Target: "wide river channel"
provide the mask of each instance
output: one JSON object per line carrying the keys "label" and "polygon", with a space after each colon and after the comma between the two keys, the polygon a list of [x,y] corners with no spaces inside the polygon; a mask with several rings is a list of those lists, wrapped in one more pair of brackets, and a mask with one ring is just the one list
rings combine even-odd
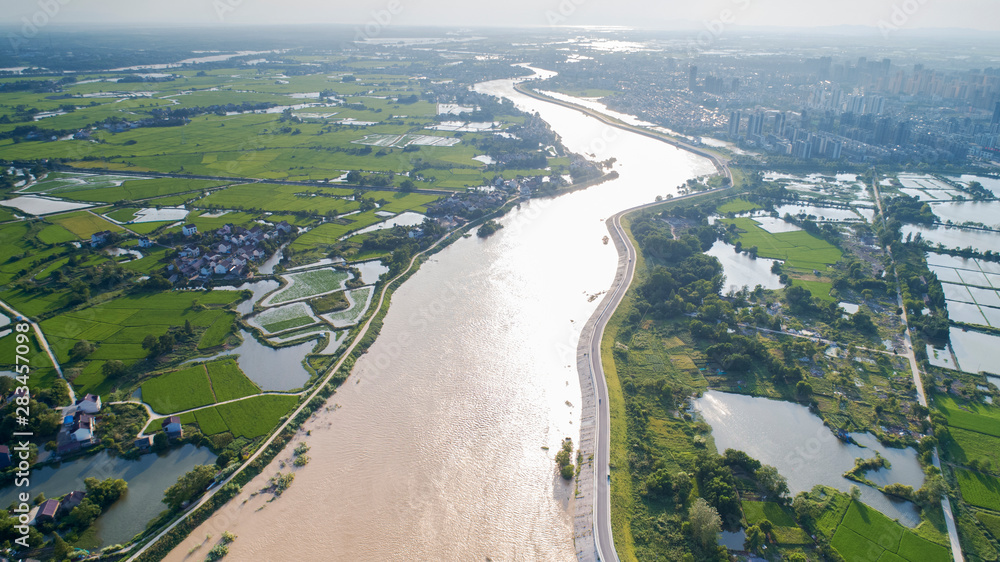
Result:
{"label": "wide river channel", "polygon": [[324,410],[307,423],[310,463],[297,471],[293,485],[278,499],[267,504],[262,494],[242,502],[281,469],[276,462],[290,458],[287,451],[227,505],[175,549],[168,559],[181,560],[210,533],[214,538],[192,556],[200,560],[223,530],[240,536],[229,548],[233,560],[574,560],[572,487],[557,476],[553,457],[564,437],[579,442],[580,394],[575,355],[580,330],[600,301],[593,296],[610,288],[618,259],[613,245],[601,241],[608,232],[603,221],[613,213],[671,193],[686,179],[716,171],[709,161],[655,140],[612,128],[578,112],[516,93],[509,79],[478,84],[477,91],[511,99],[523,110],[540,113],[573,152],[617,160],[618,180],[555,198],[530,200],[501,219],[504,228],[485,241],[473,236],[456,242],[433,257],[395,293],[380,336]]}

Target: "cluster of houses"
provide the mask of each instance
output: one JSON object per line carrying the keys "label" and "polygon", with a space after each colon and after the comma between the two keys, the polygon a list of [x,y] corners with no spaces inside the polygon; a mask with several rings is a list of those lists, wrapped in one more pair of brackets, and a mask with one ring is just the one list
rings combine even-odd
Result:
{"label": "cluster of houses", "polygon": [[97,422],[96,414],[100,412],[102,405],[100,397],[92,394],[88,394],[83,398],[78,400],[76,404],[63,409],[63,422],[57,437],[57,451],[59,455],[71,454],[92,446],[98,443],[95,433]]}
{"label": "cluster of houses", "polygon": [[499,189],[488,192],[471,192],[444,198],[428,206],[427,215],[453,220],[455,216],[469,218],[473,218],[502,206],[507,201],[507,194]]}
{"label": "cluster of houses", "polygon": [[[170,283],[180,283],[206,281],[214,277],[233,279],[243,278],[250,274],[248,264],[266,259],[268,252],[263,242],[277,239],[292,232],[293,228],[287,221],[282,221],[272,228],[256,225],[249,229],[228,224],[212,232],[214,240],[203,246],[191,244],[182,247],[174,263],[167,266]],[[208,249],[203,252],[202,247]]]}
{"label": "cluster of houses", "polygon": [[28,515],[31,519],[29,524],[48,523],[54,522],[58,518],[62,517],[68,514],[83,501],[87,494],[82,491],[74,491],[58,499],[49,499],[40,504],[33,512],[33,516]]}

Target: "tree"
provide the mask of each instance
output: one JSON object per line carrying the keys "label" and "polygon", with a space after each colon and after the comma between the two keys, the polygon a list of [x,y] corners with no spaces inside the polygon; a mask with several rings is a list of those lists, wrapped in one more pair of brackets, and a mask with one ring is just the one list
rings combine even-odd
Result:
{"label": "tree", "polygon": [[103,510],[107,508],[121,497],[127,490],[127,482],[122,479],[109,478],[102,481],[91,477],[84,480],[87,492],[87,498],[91,500]]}
{"label": "tree", "polygon": [[125,365],[120,360],[110,360],[100,367],[105,378],[116,379],[125,373],[126,369]]}
{"label": "tree", "polygon": [[147,334],[143,340],[141,344],[142,348],[151,351],[157,344],[157,339],[155,335],[151,334]]}
{"label": "tree", "polygon": [[668,499],[673,493],[674,487],[670,473],[667,469],[660,469],[648,477],[646,481],[646,493],[650,496],[659,499]]}
{"label": "tree", "polygon": [[812,386],[808,382],[800,380],[796,385],[796,394],[799,399],[806,399],[811,395],[813,391]]}
{"label": "tree", "polygon": [[773,524],[767,519],[762,519],[757,525],[764,534],[769,536],[773,528]]}
{"label": "tree", "polygon": [[184,330],[184,334],[188,337],[189,337],[193,336],[194,332],[193,327],[189,319],[185,319]]}
{"label": "tree", "polygon": [[685,471],[679,471],[674,478],[674,492],[678,503],[682,505],[686,502],[693,489],[693,483],[690,476]]}
{"label": "tree", "polygon": [[58,533],[54,533],[52,559],[56,561],[61,561],[67,559],[71,551],[70,547],[62,538]]}
{"label": "tree", "polygon": [[752,525],[746,529],[745,533],[746,537],[744,543],[745,548],[749,551],[754,553],[758,552],[760,548],[764,543],[765,535],[757,525]]}
{"label": "tree", "polygon": [[184,503],[190,500],[203,491],[214,478],[216,473],[217,467],[210,465],[198,465],[186,474],[181,476],[176,483],[168,488],[165,492],[163,502],[167,504],[172,510],[180,509]]}
{"label": "tree", "polygon": [[92,343],[87,340],[79,340],[74,346],[70,352],[70,356],[72,360],[79,360],[84,358],[93,352],[96,348]]}
{"label": "tree", "polygon": [[72,525],[80,529],[84,529],[90,526],[101,513],[101,508],[88,498],[84,498],[79,505],[72,510],[68,516],[67,521]]}
{"label": "tree", "polygon": [[790,493],[786,478],[781,475],[775,467],[768,465],[762,465],[755,473],[755,477],[767,495],[780,501],[786,500],[789,493]]}
{"label": "tree", "polygon": [[721,519],[715,508],[709,505],[707,501],[703,498],[698,498],[689,510],[689,519],[691,526],[692,534],[695,540],[705,547],[709,546],[715,543],[719,532],[721,531]]}
{"label": "tree", "polygon": [[852,484],[850,488],[850,495],[852,500],[857,501],[861,498],[861,489],[856,485]]}
{"label": "tree", "polygon": [[399,188],[403,191],[414,191],[416,188],[415,184],[411,179],[407,179],[402,181]]}
{"label": "tree", "polygon": [[155,452],[159,452],[165,450],[169,447],[169,439],[165,432],[159,432],[154,435],[152,450]]}

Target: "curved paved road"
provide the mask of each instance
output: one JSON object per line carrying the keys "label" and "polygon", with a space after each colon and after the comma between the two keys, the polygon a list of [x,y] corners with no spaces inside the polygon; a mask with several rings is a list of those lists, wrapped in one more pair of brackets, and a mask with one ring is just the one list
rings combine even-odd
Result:
{"label": "curved paved road", "polygon": [[[597,560],[618,562],[611,529],[610,482],[610,412],[607,386],[601,360],[600,347],[606,325],[629,288],[634,275],[636,251],[621,225],[621,217],[629,213],[663,204],[666,200],[642,205],[619,212],[607,219],[606,223],[619,255],[619,261],[612,287],[582,330],[578,350],[578,366],[582,382],[587,380],[596,391],[598,399],[595,426],[596,441],[593,445],[594,457],[594,490],[593,525]],[[691,198],[728,189],[721,188],[672,198],[670,202]],[[587,453],[588,444],[581,442],[581,448]],[[590,553],[582,552],[580,558],[589,557]]]}

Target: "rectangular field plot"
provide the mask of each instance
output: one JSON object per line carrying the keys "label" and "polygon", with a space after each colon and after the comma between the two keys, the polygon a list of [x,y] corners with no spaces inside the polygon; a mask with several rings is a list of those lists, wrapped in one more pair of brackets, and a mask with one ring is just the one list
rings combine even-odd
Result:
{"label": "rectangular field plot", "polygon": [[945,302],[949,313],[949,318],[953,321],[981,325],[987,325],[985,318],[979,308],[974,304],[963,302],[958,302],[949,300]]}
{"label": "rectangular field plot", "polygon": [[1000,512],[1000,480],[992,476],[959,469],[956,474],[963,499],[972,505]]}
{"label": "rectangular field plot", "polygon": [[237,402],[220,405],[215,407],[234,437],[242,437],[253,438],[265,435],[271,431],[278,423],[281,417],[289,413],[299,400],[297,396],[266,395],[253,397]]}
{"label": "rectangular field plot", "polygon": [[142,384],[142,399],[155,411],[162,414],[166,414],[190,409],[211,404],[215,402],[208,376],[204,365],[197,365],[183,370],[170,372],[152,379]]}
{"label": "rectangular field plot", "polygon": [[286,275],[282,277],[288,281],[288,285],[267,299],[263,306],[269,306],[306,298],[311,298],[319,295],[344,289],[351,276],[348,272],[331,268],[327,268]]}
{"label": "rectangular field plot", "polygon": [[952,397],[939,395],[934,398],[935,407],[947,418],[949,426],[993,436],[1000,437],[1000,408],[968,402],[957,403]]}
{"label": "rectangular field plot", "polygon": [[267,309],[248,320],[270,335],[320,322],[305,303],[299,302],[290,305]]}

